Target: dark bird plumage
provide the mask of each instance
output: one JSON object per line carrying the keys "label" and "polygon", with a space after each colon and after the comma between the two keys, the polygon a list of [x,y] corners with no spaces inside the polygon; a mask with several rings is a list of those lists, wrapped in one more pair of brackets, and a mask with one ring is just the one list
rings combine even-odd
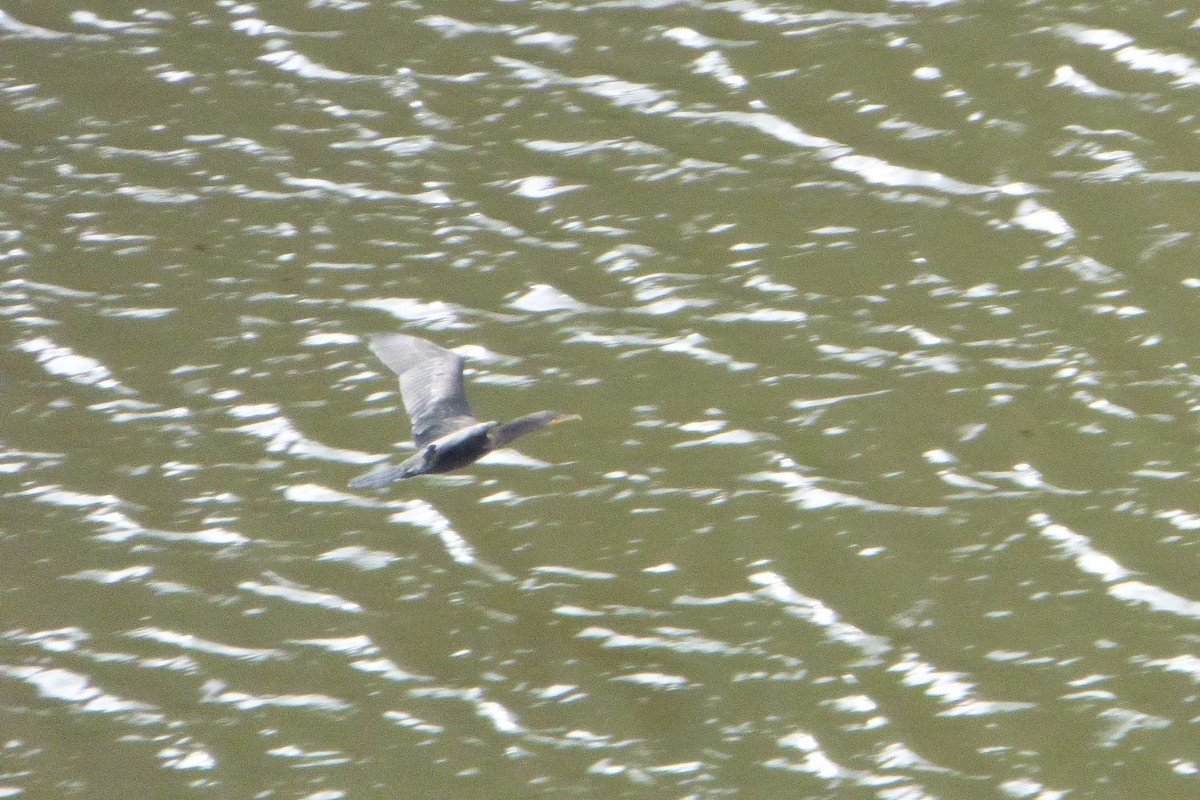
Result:
{"label": "dark bird plumage", "polygon": [[461,359],[457,354],[421,338],[397,333],[371,335],[369,346],[383,364],[398,376],[402,400],[412,425],[412,437],[419,451],[399,465],[384,465],[353,479],[349,485],[354,488],[378,488],[394,480],[420,475],[451,471],[473,463],[486,454],[504,446],[519,436],[562,421],[579,419],[578,415],[543,410],[502,424],[494,421],[482,422],[476,418],[466,400]]}

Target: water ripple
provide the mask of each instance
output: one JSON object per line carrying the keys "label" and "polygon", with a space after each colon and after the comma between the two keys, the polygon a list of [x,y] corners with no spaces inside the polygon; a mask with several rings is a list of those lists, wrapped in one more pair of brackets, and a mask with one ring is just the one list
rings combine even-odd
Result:
{"label": "water ripple", "polygon": [[361,605],[333,594],[304,588],[273,574],[266,575],[273,582],[267,583],[256,581],[242,581],[237,586],[246,591],[265,597],[282,599],[295,604],[316,606],[330,610],[353,613],[361,613],[365,611]]}
{"label": "water ripple", "polygon": [[272,660],[288,660],[287,654],[280,650],[264,648],[251,648],[232,645],[207,640],[194,634],[168,630],[154,627],[144,627],[129,631],[125,635],[134,639],[147,640],[169,645],[183,649],[231,658],[255,663]]}

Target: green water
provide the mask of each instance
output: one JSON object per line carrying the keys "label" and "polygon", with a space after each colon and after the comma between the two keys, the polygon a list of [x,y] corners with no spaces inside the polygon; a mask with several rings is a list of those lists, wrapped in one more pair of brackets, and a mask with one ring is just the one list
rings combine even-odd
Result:
{"label": "green water", "polygon": [[[743,3],[314,3],[8,4],[0,22],[0,796],[116,798],[612,797],[697,798],[1159,798],[1195,796],[1200,769],[1196,463],[1197,340],[1197,15],[1172,5],[895,3],[824,6]],[[354,493],[345,484],[370,463],[411,453],[394,381],[365,347],[365,333],[396,330],[424,336],[465,356],[472,405],[489,420],[551,407],[583,416],[463,472]]]}

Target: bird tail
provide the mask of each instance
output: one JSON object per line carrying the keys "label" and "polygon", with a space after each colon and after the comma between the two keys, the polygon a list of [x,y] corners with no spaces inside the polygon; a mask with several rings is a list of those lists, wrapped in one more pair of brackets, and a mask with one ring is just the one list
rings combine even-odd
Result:
{"label": "bird tail", "polygon": [[411,458],[398,465],[384,464],[356,477],[349,482],[350,487],[356,489],[368,489],[379,488],[399,479],[407,478],[420,473],[420,458]]}
{"label": "bird tail", "polygon": [[350,487],[356,489],[368,489],[381,487],[393,481],[405,476],[402,468],[396,465],[386,464],[358,476],[349,482]]}

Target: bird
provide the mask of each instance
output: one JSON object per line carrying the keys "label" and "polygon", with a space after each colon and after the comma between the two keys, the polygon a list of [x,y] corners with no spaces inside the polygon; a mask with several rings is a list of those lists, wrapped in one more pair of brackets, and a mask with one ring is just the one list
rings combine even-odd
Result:
{"label": "bird", "polygon": [[399,333],[381,333],[368,336],[369,347],[386,367],[398,376],[402,402],[412,425],[412,438],[419,451],[398,465],[386,464],[356,477],[348,484],[355,489],[380,488],[396,480],[422,475],[449,472],[473,463],[488,453],[505,446],[518,437],[561,422],[581,419],[580,415],[550,411],[541,411],[516,418],[508,422],[480,421],[472,411],[466,398],[463,380],[463,362],[457,354],[423,338]]}

